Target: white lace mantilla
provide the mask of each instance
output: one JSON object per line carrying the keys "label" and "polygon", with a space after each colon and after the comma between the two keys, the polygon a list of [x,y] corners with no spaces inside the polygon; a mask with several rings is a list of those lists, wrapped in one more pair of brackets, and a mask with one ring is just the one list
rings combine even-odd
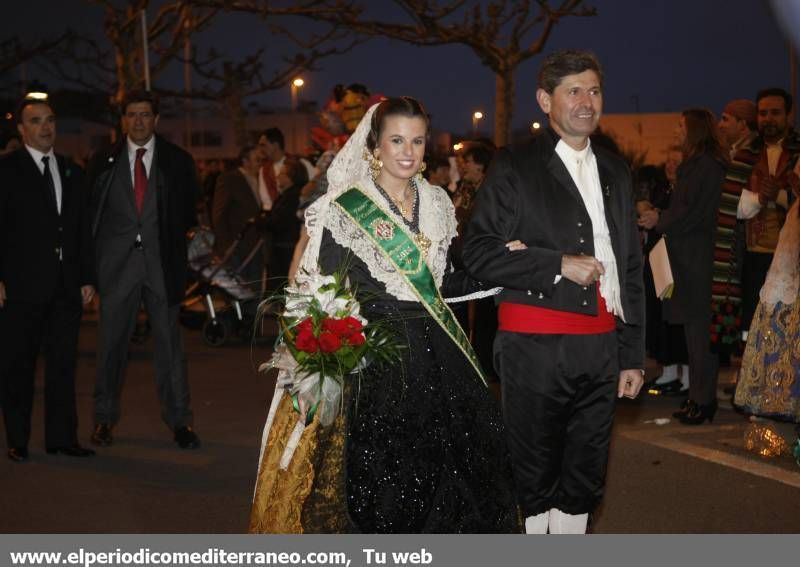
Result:
{"label": "white lace mantilla", "polygon": [[[385,285],[387,292],[399,300],[419,301],[405,277],[398,273],[379,248],[338,206],[330,206],[334,195],[324,195],[306,211],[306,226],[310,240],[301,264],[308,271],[317,265],[323,229],[327,228],[336,242],[351,251],[366,264],[372,277]],[[446,268],[448,247],[456,234],[456,222],[454,208],[450,199],[443,189],[431,185],[424,180],[418,183],[420,229],[431,241],[431,247],[428,253],[427,263],[438,289],[441,285]],[[383,196],[377,191],[372,180],[367,177],[354,184],[372,199],[399,227],[406,228],[401,217],[393,212]]]}

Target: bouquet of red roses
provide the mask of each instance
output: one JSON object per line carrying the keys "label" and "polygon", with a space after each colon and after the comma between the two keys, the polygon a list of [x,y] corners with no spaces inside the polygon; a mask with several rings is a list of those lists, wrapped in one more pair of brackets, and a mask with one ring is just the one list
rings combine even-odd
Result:
{"label": "bouquet of red roses", "polygon": [[298,273],[294,284],[287,286],[284,297],[285,307],[279,318],[280,331],[272,359],[263,367],[279,369],[278,386],[286,389],[293,398],[295,409],[305,416],[306,425],[310,424],[317,413],[323,427],[332,424],[339,412],[343,382],[346,376],[357,373],[371,363],[391,363],[399,360],[401,347],[389,328],[379,323],[370,324],[360,313],[360,307],[342,274],[324,276],[317,271],[313,273]]}

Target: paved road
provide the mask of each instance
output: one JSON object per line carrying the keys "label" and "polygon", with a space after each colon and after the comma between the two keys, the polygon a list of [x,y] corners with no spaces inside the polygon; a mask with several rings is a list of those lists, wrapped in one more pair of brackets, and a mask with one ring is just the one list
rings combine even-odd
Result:
{"label": "paved road", "polygon": [[[99,450],[96,459],[72,459],[44,454],[41,377],[38,383],[30,461],[22,466],[0,458],[0,533],[237,533],[245,531],[262,427],[273,383],[254,369],[268,355],[268,345],[233,345],[218,349],[205,347],[198,331],[187,331],[187,346],[196,428],[204,443],[200,451],[179,451],[159,417],[149,343],[134,345],[123,400],[123,419],[115,430],[115,445]],[[714,424],[690,429],[673,422],[658,426],[651,420],[671,416],[675,399],[647,397],[639,401],[620,403],[611,454],[607,496],[593,523],[594,533],[800,533],[800,468],[788,457],[768,461],[742,450],[742,437],[747,422],[733,411],[721,409]],[[94,368],[95,325],[86,321],[81,332],[78,390],[81,441],[87,445],[91,427],[91,397]]]}

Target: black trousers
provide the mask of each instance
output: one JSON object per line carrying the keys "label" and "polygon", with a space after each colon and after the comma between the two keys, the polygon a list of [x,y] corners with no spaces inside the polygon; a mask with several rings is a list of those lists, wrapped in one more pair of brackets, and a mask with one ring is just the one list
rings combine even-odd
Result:
{"label": "black trousers", "polygon": [[45,365],[45,447],[52,448],[77,444],[77,415],[75,399],[75,381],[78,339],[82,309],[79,292],[59,285],[55,296],[47,302],[32,303],[8,300],[0,312],[0,393],[8,447],[27,448],[30,439],[33,402],[35,369],[38,355],[43,350]]}
{"label": "black trousers", "polygon": [[520,505],[524,516],[536,515],[554,507],[571,515],[592,512],[602,497],[605,481],[608,452],[619,375],[616,334],[612,332],[595,335],[552,335],[524,334],[499,331],[495,341],[495,366],[501,379],[502,405]]}
{"label": "black trousers", "polygon": [[689,397],[696,402],[703,405],[711,404],[716,399],[719,365],[719,358],[717,354],[710,351],[710,332],[709,317],[702,317],[689,320],[683,324],[688,354],[690,383]]}
{"label": "black trousers", "polygon": [[742,322],[741,331],[748,331],[759,302],[759,294],[764,282],[773,258],[773,254],[754,252],[745,252],[743,262],[742,285]]}

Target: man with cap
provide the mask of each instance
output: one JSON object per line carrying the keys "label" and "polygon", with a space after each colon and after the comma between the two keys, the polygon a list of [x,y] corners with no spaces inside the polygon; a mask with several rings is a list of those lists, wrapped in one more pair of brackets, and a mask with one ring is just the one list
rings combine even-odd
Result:
{"label": "man with cap", "polygon": [[[742,187],[741,181],[749,175],[749,169],[745,168],[743,163],[737,163],[735,158],[738,153],[744,151],[746,155],[757,137],[757,108],[755,103],[747,99],[734,99],[724,107],[718,125],[720,140],[728,149],[732,164],[727,171],[721,195],[714,255],[715,265],[725,267],[713,271],[713,294],[719,297],[724,297],[733,302],[741,302],[741,284],[745,234],[744,221],[737,220],[737,209]],[[718,341],[718,349],[721,364],[728,364],[734,345],[721,346]]]}
{"label": "man with cap", "polygon": [[755,103],[747,99],[735,99],[727,104],[723,110],[718,125],[721,143],[728,148],[732,160],[740,148],[749,146],[757,135],[757,109]]}

